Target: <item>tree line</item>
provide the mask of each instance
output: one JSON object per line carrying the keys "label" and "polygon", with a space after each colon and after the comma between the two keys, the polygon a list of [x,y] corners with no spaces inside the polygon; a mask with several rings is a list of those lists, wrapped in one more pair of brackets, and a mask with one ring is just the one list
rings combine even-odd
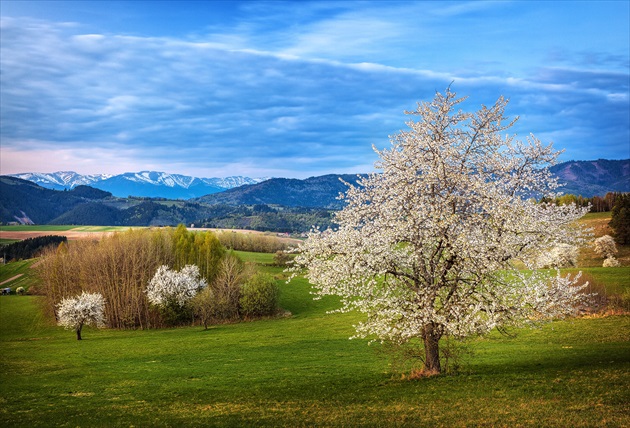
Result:
{"label": "tree line", "polygon": [[63,242],[67,242],[67,237],[64,236],[48,235],[45,236],[29,238],[3,246],[2,247],[0,254],[4,259],[5,261],[18,260],[24,260],[36,257],[45,249],[50,246],[56,247]]}
{"label": "tree line", "polygon": [[[112,328],[151,328],[190,323],[196,320],[204,322],[217,322],[249,317],[253,314],[271,315],[270,310],[256,310],[251,308],[251,303],[244,311],[242,298],[256,288],[252,283],[262,284],[258,288],[276,288],[273,278],[259,276],[255,269],[240,260],[236,254],[227,250],[212,232],[191,232],[181,225],[176,228],[167,228],[132,230],[115,234],[100,241],[74,241],[46,250],[37,269],[41,280],[39,293],[44,295],[45,309],[50,316],[58,317],[57,310],[60,301],[85,293],[101,294],[105,301],[105,326]],[[149,300],[147,294],[148,285],[162,267],[178,272],[192,264],[197,269],[206,289],[213,290],[205,300],[194,305],[192,301],[177,308],[153,304]],[[277,293],[268,293],[273,302],[259,302],[259,306],[277,308]]]}
{"label": "tree line", "polygon": [[618,192],[608,192],[605,196],[601,197],[601,196],[586,197],[579,195],[571,194],[567,194],[554,198],[544,197],[540,202],[552,202],[558,205],[567,205],[574,204],[580,207],[586,207],[590,205],[590,212],[605,212],[612,211],[613,207],[624,197],[624,193]]}

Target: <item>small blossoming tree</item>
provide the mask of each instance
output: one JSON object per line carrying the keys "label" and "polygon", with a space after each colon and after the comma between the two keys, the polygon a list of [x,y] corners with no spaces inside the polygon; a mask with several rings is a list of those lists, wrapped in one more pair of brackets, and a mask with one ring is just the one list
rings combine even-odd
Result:
{"label": "small blossoming tree", "polygon": [[536,203],[533,197],[556,196],[557,181],[546,167],[554,162],[559,154],[532,136],[525,143],[500,134],[514,124],[503,116],[507,100],[501,98],[491,107],[484,106],[474,114],[458,110],[461,102],[449,88],[444,95],[438,93],[432,102],[419,104],[417,110],[409,113],[420,119],[406,123],[411,128],[393,137],[391,150],[376,151],[380,158],[376,165],[380,171],[360,180],[357,186],[350,185],[345,195],[346,207],[335,216],[339,229],[313,233],[297,248],[296,267],[308,268],[307,277],[320,296],[332,295],[341,297],[342,311],[358,310],[367,316],[357,327],[357,336],[402,343],[418,338],[424,346],[423,370],[427,375],[441,372],[439,341],[446,336],[460,338],[488,332],[495,327],[512,326],[569,314],[584,297],[574,278],[548,275],[544,272],[525,272],[518,269],[524,263],[527,268],[535,268],[538,255],[544,250],[562,244],[582,244],[584,234],[573,225],[587,210],[576,206]]}
{"label": "small blossoming tree", "polygon": [[81,333],[83,325],[93,325],[97,327],[105,327],[104,315],[105,301],[102,295],[98,293],[89,293],[83,292],[81,295],[63,299],[57,306],[57,312],[58,324],[66,328],[75,330],[77,336],[77,340],[82,340]]}
{"label": "small blossoming tree", "polygon": [[577,266],[578,252],[577,246],[568,244],[558,244],[548,251],[544,251],[538,258],[537,266],[541,268],[562,268],[575,267]]}
{"label": "small blossoming tree", "polygon": [[173,322],[177,320],[180,316],[182,311],[191,299],[201,290],[206,287],[206,282],[200,275],[199,268],[195,265],[187,265],[178,272],[169,269],[168,266],[163,265],[158,268],[154,276],[148,284],[146,291],[149,302],[165,310],[165,314]]}
{"label": "small blossoming tree", "polygon": [[603,263],[603,267],[616,267],[620,266],[620,262],[614,257],[609,257],[605,259]]}
{"label": "small blossoming tree", "polygon": [[604,235],[594,240],[593,245],[594,251],[599,255],[605,259],[603,263],[603,267],[614,267],[619,266],[619,262],[614,256],[618,251],[615,244],[614,238],[609,235]]}

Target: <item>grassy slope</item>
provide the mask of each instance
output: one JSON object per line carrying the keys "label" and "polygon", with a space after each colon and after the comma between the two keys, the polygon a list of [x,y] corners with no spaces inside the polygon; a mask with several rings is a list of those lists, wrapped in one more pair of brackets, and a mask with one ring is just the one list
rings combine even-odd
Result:
{"label": "grassy slope", "polygon": [[[391,374],[388,358],[364,340],[347,340],[354,333],[351,325],[359,319],[355,314],[325,314],[336,307],[334,299],[312,300],[304,279],[288,285],[282,283],[282,306],[294,314],[291,318],[217,326],[205,331],[198,327],[148,331],[85,330],[83,342],[75,341],[73,333],[48,324],[40,317],[36,297],[0,296],[0,353],[4,364],[0,374],[0,426],[420,426],[629,426],[630,413],[630,316],[620,316],[555,322],[540,329],[520,331],[516,338],[493,335],[473,342],[474,354],[460,374],[406,382]],[[258,262],[271,262],[273,255],[256,256]],[[280,277],[280,268],[267,268]]]}
{"label": "grassy slope", "polygon": [[37,280],[35,270],[30,268],[36,261],[36,259],[30,259],[28,260],[22,260],[9,263],[5,265],[0,265],[0,282],[3,282],[18,275],[23,275],[18,278],[2,285],[2,288],[10,287],[14,293],[16,288],[21,286],[28,290],[31,285],[35,284]]}
{"label": "grassy slope", "polygon": [[[597,238],[607,234],[612,236],[613,232],[608,224],[611,219],[611,212],[604,212],[600,213],[587,213],[579,222],[592,230],[593,238]],[[603,258],[594,252],[591,245],[587,245],[581,248],[578,260],[578,266],[583,267],[601,267],[603,262]],[[630,266],[630,245],[625,246],[617,245],[618,253],[616,257],[620,262],[622,266]]]}

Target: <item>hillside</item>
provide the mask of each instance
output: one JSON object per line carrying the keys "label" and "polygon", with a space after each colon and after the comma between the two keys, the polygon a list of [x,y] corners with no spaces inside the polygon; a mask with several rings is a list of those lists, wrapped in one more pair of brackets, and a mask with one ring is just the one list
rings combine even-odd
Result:
{"label": "hillside", "polygon": [[[346,191],[347,187],[340,179],[355,185],[359,176],[350,174],[342,175],[331,174],[317,177],[312,177],[304,180],[280,178],[275,178],[256,184],[234,188],[223,192],[204,196],[196,200],[200,202],[211,204],[245,205],[262,204],[277,204],[287,206],[318,207],[332,209],[341,209],[344,202],[337,199],[338,195]],[[596,195],[604,196],[607,192],[630,192],[630,160],[599,160],[594,161],[572,161],[559,164],[550,168],[551,172],[558,176],[560,182],[566,184],[561,190],[565,193],[571,193],[588,197]]]}
{"label": "hillside", "polygon": [[[345,182],[356,184],[360,176],[331,174],[302,180],[281,178],[270,179],[259,183],[246,185],[186,201],[132,197],[119,199],[108,192],[81,185],[65,191],[57,191],[44,188],[29,181],[7,176],[0,177],[0,221],[5,223],[19,221],[23,223],[52,224],[143,226],[194,224],[208,227],[231,228],[245,228],[263,231],[302,232],[309,231],[312,225],[325,228],[331,225],[331,210],[341,209],[344,202],[337,197],[348,189]],[[589,197],[595,195],[603,196],[610,191],[630,192],[630,160],[598,160],[590,161],[568,162],[555,166],[551,169],[566,185],[562,191]],[[174,177],[154,176],[147,172],[145,178],[149,181],[169,180]],[[187,177],[187,185],[194,187],[194,179]]]}
{"label": "hillside", "polygon": [[339,209],[343,208],[343,202],[337,199],[339,195],[347,190],[347,185],[340,180],[356,185],[359,176],[350,174],[342,175],[331,174],[322,176],[308,178],[304,180],[280,178],[273,178],[257,184],[239,187],[215,194],[207,195],[197,199],[200,202],[211,204],[244,205],[264,204],[281,205],[291,207],[307,207],[316,208]]}
{"label": "hillside", "polygon": [[248,205],[207,204],[190,201],[176,201],[161,199],[135,198],[117,198],[106,192],[86,186],[79,186],[69,191],[57,191],[44,188],[29,181],[3,175],[0,179],[0,223],[16,222],[25,223],[65,225],[126,226],[174,226],[178,224],[195,224],[201,227],[230,228],[299,233],[309,231],[313,225],[324,229],[331,226],[331,210],[317,208],[270,206],[264,204]]}
{"label": "hillside", "polygon": [[572,161],[561,163],[550,168],[550,171],[559,177],[560,181],[567,185],[562,189],[565,194],[572,194],[581,195],[585,197],[602,196],[609,192],[630,192],[630,159],[622,160],[610,160],[600,159],[593,161]]}
{"label": "hillside", "polygon": [[7,176],[0,176],[0,221],[5,222],[19,221],[25,223],[46,224],[63,214],[87,202],[101,201],[111,196],[111,194],[100,190],[90,188],[86,186],[80,186],[70,191],[54,191],[43,188],[29,181]]}

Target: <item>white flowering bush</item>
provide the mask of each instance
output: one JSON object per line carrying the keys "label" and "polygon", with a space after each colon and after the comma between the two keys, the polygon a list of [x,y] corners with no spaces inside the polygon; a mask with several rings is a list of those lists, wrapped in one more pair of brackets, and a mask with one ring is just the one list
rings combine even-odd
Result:
{"label": "white flowering bush", "polygon": [[164,265],[158,268],[154,276],[150,281],[146,289],[147,297],[150,303],[159,307],[162,311],[162,315],[169,324],[175,324],[185,320],[188,316],[187,304],[193,299],[198,292],[206,287],[206,281],[200,276],[199,268],[195,265],[187,265],[178,272],[170,269]]}
{"label": "white flowering bush", "polygon": [[603,263],[603,267],[616,267],[620,266],[620,262],[616,258],[611,256],[606,258]]}
{"label": "white flowering bush", "polygon": [[437,94],[433,102],[419,103],[417,110],[408,113],[419,117],[418,121],[408,121],[409,130],[391,137],[392,147],[378,152],[380,159],[375,166],[381,171],[360,179],[356,186],[350,185],[344,197],[347,205],[334,217],[339,229],[312,232],[296,251],[294,274],[301,272],[300,267],[308,269],[306,275],[319,296],[340,296],[343,311],[357,310],[365,314],[365,320],[356,326],[357,335],[397,343],[418,339],[424,345],[423,370],[427,375],[441,372],[439,342],[444,337],[460,338],[486,333],[496,327],[513,326],[570,314],[585,297],[575,278],[557,276],[550,278],[546,272],[520,272],[520,261],[529,269],[535,268],[538,254],[561,243],[583,244],[586,233],[574,222],[587,212],[587,208],[536,202],[532,195],[555,197],[559,184],[547,167],[555,162],[559,153],[532,136],[524,143],[504,134],[513,123],[504,116],[505,101],[502,97],[493,105],[471,113],[459,109],[463,100],[448,89],[446,94]]}
{"label": "white flowering bush", "polygon": [[168,303],[174,303],[182,307],[202,289],[206,287],[206,282],[200,277],[199,268],[195,265],[187,265],[178,272],[169,269],[168,266],[163,265],[158,268],[154,276],[149,283],[146,291],[148,300],[155,305],[164,305]]}
{"label": "white flowering bush", "polygon": [[615,244],[614,238],[609,235],[604,235],[594,240],[593,244],[593,248],[596,253],[602,257],[606,259],[613,257],[618,251]]}
{"label": "white flowering bush", "polygon": [[65,298],[57,305],[57,314],[58,324],[66,328],[75,330],[77,336],[77,340],[82,340],[81,333],[83,325],[93,325],[97,327],[105,327],[104,313],[105,309],[105,301],[102,295],[98,293],[91,293],[83,292],[80,296]]}
{"label": "white flowering bush", "polygon": [[560,243],[555,246],[549,251],[545,251],[537,258],[537,266],[541,268],[562,268],[575,267],[577,266],[578,252],[577,246],[569,244]]}

